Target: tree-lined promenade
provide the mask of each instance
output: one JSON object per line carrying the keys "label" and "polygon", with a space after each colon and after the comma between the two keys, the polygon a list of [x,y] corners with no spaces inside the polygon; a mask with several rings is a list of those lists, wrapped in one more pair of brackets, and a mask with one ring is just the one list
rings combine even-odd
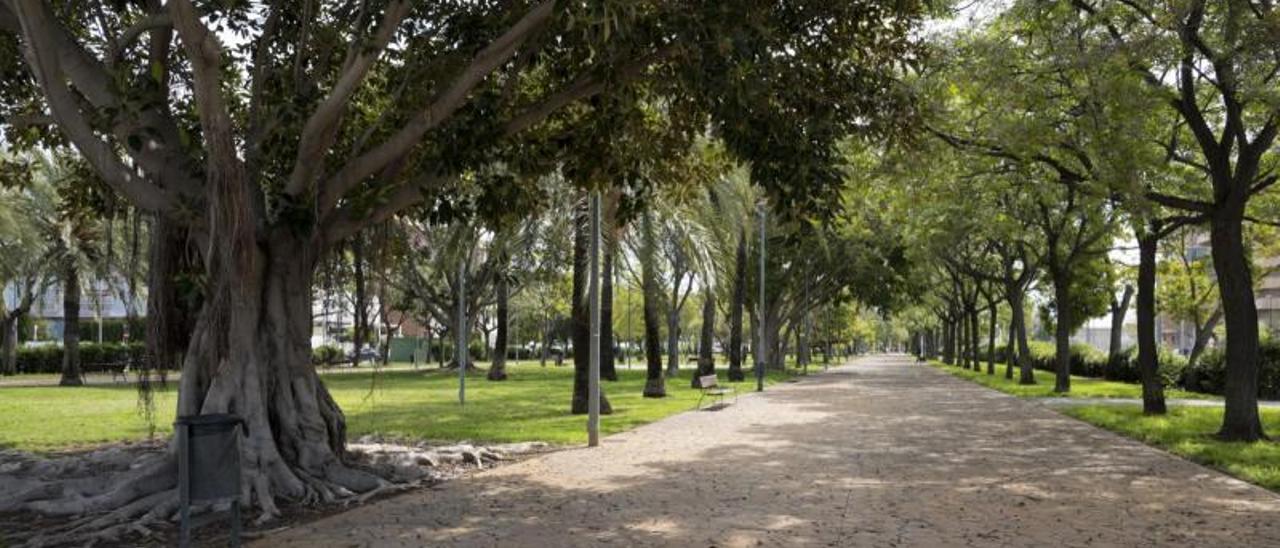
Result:
{"label": "tree-lined promenade", "polygon": [[[412,487],[347,444],[355,434],[507,440],[579,441],[566,427],[586,421],[592,447],[603,414],[606,434],[664,417],[709,392],[709,376],[742,392],[861,353],[907,350],[980,375],[1070,395],[1082,377],[1139,383],[1144,416],[1169,414],[1166,394],[1218,394],[1224,409],[1213,431],[1188,433],[1266,454],[1271,449],[1257,399],[1280,393],[1280,346],[1272,346],[1255,301],[1280,251],[1274,184],[1280,177],[1280,13],[1268,2],[1020,1],[978,6],[920,2],[539,0],[443,3],[388,0],[204,3],[181,0],[69,4],[0,0],[0,373],[21,379],[57,375],[59,387],[5,388],[14,432],[31,432],[42,400],[79,422],[98,402],[133,403],[148,434],[176,418],[231,415],[243,422],[240,500],[265,525],[303,506],[333,507]],[[126,467],[90,480],[46,477],[0,496],[0,512],[30,512],[67,519],[13,540],[35,544],[130,542],[180,514],[178,437]],[[59,437],[5,433],[22,451],[137,437],[91,421]],[[1110,318],[1105,351],[1080,346],[1076,334],[1098,317]],[[1174,320],[1190,325],[1192,343],[1171,349],[1161,327]],[[137,391],[83,385],[87,375],[122,375]],[[103,321],[104,299],[119,303],[121,318]],[[933,381],[913,374],[867,381]],[[335,367],[370,373],[326,375]]]}

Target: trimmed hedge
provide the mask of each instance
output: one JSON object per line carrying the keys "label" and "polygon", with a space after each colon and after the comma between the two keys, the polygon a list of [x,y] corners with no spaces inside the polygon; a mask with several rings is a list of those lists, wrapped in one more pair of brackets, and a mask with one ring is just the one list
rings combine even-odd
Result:
{"label": "trimmed hedge", "polygon": [[[96,364],[120,362],[129,362],[138,363],[145,358],[146,352],[145,344],[140,342],[133,343],[81,343],[79,347],[82,369],[87,372],[93,372]],[[19,373],[60,373],[62,368],[63,348],[59,345],[41,345],[43,346],[19,347],[16,354],[16,368]]]}
{"label": "trimmed hedge", "polygon": [[[1071,346],[1070,369],[1071,374],[1080,376],[1126,382],[1140,382],[1141,376],[1136,358],[1136,347],[1130,347],[1123,351],[1112,364],[1107,364],[1107,354],[1087,344],[1078,343]],[[1162,346],[1158,354],[1159,371],[1166,387],[1181,386],[1187,359]],[[1029,341],[1030,362],[1035,369],[1051,373],[1056,372],[1056,344],[1048,341]],[[1009,350],[1006,345],[997,348],[996,355],[998,363],[1006,363]]]}

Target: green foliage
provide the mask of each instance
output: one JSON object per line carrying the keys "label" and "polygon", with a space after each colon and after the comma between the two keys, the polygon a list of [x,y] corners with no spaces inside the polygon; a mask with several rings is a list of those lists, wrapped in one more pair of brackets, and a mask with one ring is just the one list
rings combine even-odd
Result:
{"label": "green foliage", "polygon": [[[1069,329],[1074,332],[1084,326],[1090,318],[1100,317],[1108,313],[1110,303],[1113,298],[1116,285],[1114,272],[1105,254],[1090,256],[1087,260],[1081,261],[1072,268],[1070,295],[1072,306],[1070,313],[1071,322]],[[1052,334],[1056,326],[1057,312],[1057,302],[1052,300],[1040,309],[1041,324]]]}

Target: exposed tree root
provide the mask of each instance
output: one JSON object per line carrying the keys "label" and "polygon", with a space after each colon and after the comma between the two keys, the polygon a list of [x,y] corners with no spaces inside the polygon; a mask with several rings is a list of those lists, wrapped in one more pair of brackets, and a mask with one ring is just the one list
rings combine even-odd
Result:
{"label": "exposed tree root", "polygon": [[[116,447],[86,454],[46,459],[15,452],[0,452],[0,512],[30,511],[45,515],[73,517],[59,525],[36,531],[10,533],[2,541],[33,547],[109,544],[113,545],[170,534],[179,517],[179,499],[175,482],[176,470],[169,452],[161,446]],[[350,446],[351,464],[333,463],[325,467],[323,477],[289,469],[303,487],[288,501],[301,506],[350,506],[362,504],[374,498],[419,487],[426,482],[448,479],[464,468],[480,468],[509,460],[510,456],[538,452],[548,447],[539,443],[509,444],[489,447],[461,444],[442,447],[385,443],[367,437]],[[263,511],[254,523],[259,527],[281,516],[273,498],[263,500],[261,493],[270,493],[274,483],[267,474],[248,469],[241,505],[255,504]],[[193,505],[193,515],[226,509],[229,503]]]}

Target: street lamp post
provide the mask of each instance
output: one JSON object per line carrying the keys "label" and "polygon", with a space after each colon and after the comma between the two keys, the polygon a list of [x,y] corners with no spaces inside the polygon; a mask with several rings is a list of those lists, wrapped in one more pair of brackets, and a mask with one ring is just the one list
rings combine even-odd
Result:
{"label": "street lamp post", "polygon": [[601,327],[599,287],[600,201],[599,193],[592,193],[590,200],[590,265],[589,298],[590,328],[591,332],[590,349],[588,397],[588,446],[594,447],[599,445],[600,383],[600,331]]}

